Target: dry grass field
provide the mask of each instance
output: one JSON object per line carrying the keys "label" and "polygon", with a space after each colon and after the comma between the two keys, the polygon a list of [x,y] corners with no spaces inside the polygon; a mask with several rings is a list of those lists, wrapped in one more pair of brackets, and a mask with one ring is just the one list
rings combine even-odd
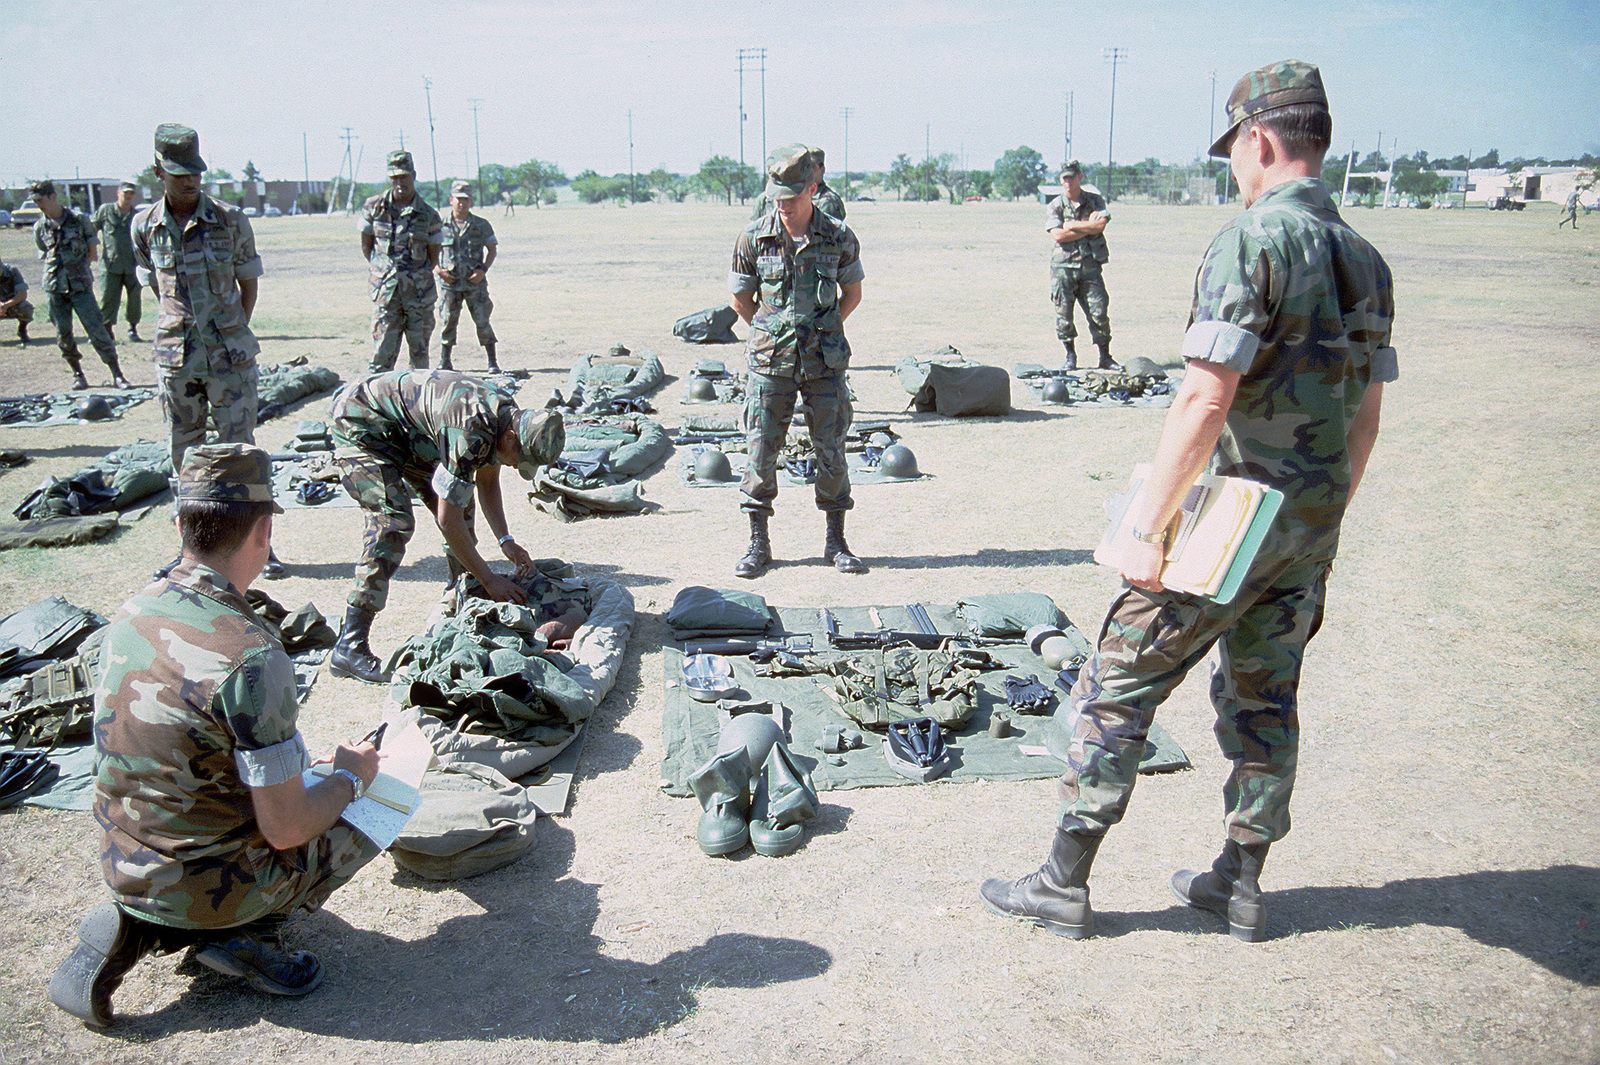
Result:
{"label": "dry grass field", "polygon": [[[733,493],[684,489],[669,466],[645,482],[657,513],[563,525],[529,507],[512,507],[511,527],[536,555],[557,555],[630,586],[640,613],[620,683],[594,719],[569,812],[541,821],[536,849],[517,865],[455,885],[426,884],[380,859],[292,934],[330,969],[324,988],[300,1001],[264,1000],[174,956],[143,961],[118,994],[119,1026],[96,1035],[48,1005],[44,988],[84,909],[102,897],[92,817],[26,808],[0,817],[0,1062],[736,1062],[1594,1062],[1600,1059],[1600,572],[1596,410],[1600,408],[1600,224],[1558,233],[1554,212],[1355,211],[1351,219],[1387,256],[1397,280],[1401,379],[1387,390],[1383,435],[1346,527],[1324,627],[1306,662],[1295,828],[1267,863],[1270,941],[1246,946],[1169,895],[1168,874],[1209,860],[1221,838],[1221,781],[1202,669],[1160,712],[1195,769],[1142,781],[1129,816],[1102,847],[1092,881],[1100,937],[1078,944],[988,915],[974,891],[984,876],[1027,873],[1043,858],[1055,815],[1052,782],[952,784],[828,793],[804,849],[787,858],[705,859],[693,842],[698,806],[659,792],[662,613],[685,584],[729,585],[745,531]],[[1011,418],[956,421],[906,413],[893,362],[949,344],[991,365],[1058,359],[1047,295],[1047,244],[1037,204],[853,205],[866,271],[865,300],[850,324],[859,417],[893,421],[932,479],[857,490],[849,540],[873,570],[848,578],[821,566],[822,522],[805,492],[783,490],[773,531],[780,564],[751,586],[777,605],[945,602],[979,591],[1038,589],[1093,632],[1118,582],[1090,559],[1105,499],[1155,445],[1160,411],[1047,407],[1018,385]],[[659,352],[674,378],[656,399],[665,425],[681,419],[681,381],[703,350],[670,337],[676,317],[723,301],[738,208],[688,205],[489,211],[504,249],[491,276],[503,364],[536,369],[522,396],[540,404],[578,356],[618,342]],[[369,307],[353,222],[342,218],[257,220],[265,273],[256,321],[266,363],[305,354],[351,378],[367,363]],[[1115,352],[1174,365],[1199,255],[1231,210],[1120,207],[1108,232]],[[175,551],[174,530],[157,512],[98,546],[0,554],[0,610],[58,593],[108,615]],[[340,614],[360,531],[359,510],[293,511],[280,521],[276,547],[293,575],[266,588],[283,602]],[[67,473],[123,441],[163,434],[158,406],[148,402],[118,421],[86,428],[0,429],[0,447],[28,449],[33,463],[0,476],[7,511],[46,473]],[[445,579],[437,534],[423,527],[373,634],[380,655],[420,626]],[[314,750],[365,730],[381,698],[377,689],[323,675],[301,717]],[[26,350],[0,325],[0,394],[61,388],[67,381],[42,317]],[[318,398],[259,431],[274,449],[327,405]],[[37,278],[29,234],[4,232],[0,253]],[[147,352],[126,349],[129,376],[153,384]],[[457,348],[459,368],[483,365],[470,339]]]}

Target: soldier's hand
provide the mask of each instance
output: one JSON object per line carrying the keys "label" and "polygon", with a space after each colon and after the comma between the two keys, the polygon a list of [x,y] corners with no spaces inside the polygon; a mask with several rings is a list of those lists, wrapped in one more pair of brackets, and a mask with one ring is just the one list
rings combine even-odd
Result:
{"label": "soldier's hand", "polygon": [[526,603],[527,594],[523,589],[508,578],[498,574],[491,573],[483,583],[486,593],[494,600],[503,602],[508,601],[520,604]]}
{"label": "soldier's hand", "polygon": [[449,283],[455,283],[455,278],[454,273],[441,267],[436,269],[436,272],[440,278]]}
{"label": "soldier's hand", "polygon": [[1165,560],[1165,544],[1151,544],[1135,541],[1126,549],[1120,570],[1123,578],[1136,587],[1152,592],[1161,591],[1164,587],[1159,577]]}
{"label": "soldier's hand", "polygon": [[477,270],[468,275],[467,281],[471,284],[478,284],[484,281],[487,272],[483,270]]}
{"label": "soldier's hand", "polygon": [[503,545],[502,549],[505,557],[515,565],[518,576],[525,576],[533,572],[534,566],[532,557],[514,540]]}
{"label": "soldier's hand", "polygon": [[365,785],[370,785],[378,772],[381,753],[370,744],[364,741],[354,741],[341,744],[336,750],[332,761],[335,769],[347,769],[360,777]]}

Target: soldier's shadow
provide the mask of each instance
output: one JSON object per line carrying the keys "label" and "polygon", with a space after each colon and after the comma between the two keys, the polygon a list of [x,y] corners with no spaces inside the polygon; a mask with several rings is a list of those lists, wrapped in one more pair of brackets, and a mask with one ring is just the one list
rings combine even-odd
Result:
{"label": "soldier's shadow", "polygon": [[[139,1043],[186,1031],[245,1029],[264,1019],[274,1025],[329,1036],[411,1044],[442,1040],[538,1039],[547,1041],[618,1043],[678,1024],[697,1007],[697,991],[707,987],[758,987],[820,975],[833,963],[828,951],[797,939],[727,932],[648,964],[601,954],[605,940],[593,931],[599,913],[598,886],[564,876],[573,848],[571,832],[541,818],[536,849],[516,865],[469,880],[440,885],[397,873],[395,884],[412,890],[396,910],[427,909],[414,891],[462,891],[483,912],[450,918],[425,937],[409,938],[404,927],[388,932],[354,928],[329,910],[291,920],[287,934],[293,945],[316,952],[328,970],[324,986],[304,999],[274,999],[247,991],[238,982],[186,961],[178,970],[194,980],[168,1007],[147,1016],[122,1018],[106,1035]],[[381,876],[388,859],[381,855],[361,876]]]}

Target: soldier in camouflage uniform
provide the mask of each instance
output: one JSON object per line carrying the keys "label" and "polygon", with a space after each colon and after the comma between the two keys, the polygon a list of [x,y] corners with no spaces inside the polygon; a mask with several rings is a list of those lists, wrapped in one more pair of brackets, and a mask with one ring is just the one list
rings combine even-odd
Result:
{"label": "soldier in camouflage uniform", "polygon": [[[825,182],[825,152],[822,148],[812,147],[808,149],[813,165],[818,189],[813,198],[813,206],[837,221],[844,222],[846,215],[846,210],[842,197]],[[751,219],[758,220],[772,209],[774,200],[765,188],[754,202]],[[769,166],[778,159],[780,154],[792,146],[783,146],[770,153],[768,159]]]}
{"label": "soldier in camouflage uniform", "polygon": [[[1262,939],[1266,922],[1258,878],[1269,846],[1288,834],[1298,746],[1297,689],[1304,649],[1321,623],[1325,588],[1344,516],[1378,434],[1384,383],[1398,377],[1397,357],[1390,343],[1393,303],[1392,277],[1380,254],[1341,219],[1319,174],[1332,127],[1318,68],[1287,60],[1250,73],[1236,85],[1227,104],[1231,126],[1211,152],[1229,156],[1248,210],[1217,236],[1199,269],[1190,324],[1182,346],[1188,370],[1167,418],[1129,549],[1120,566],[1127,585],[1111,606],[1096,647],[1055,724],[1069,740],[1069,769],[1061,781],[1063,812],[1049,859],[1039,871],[1017,881],[990,879],[979,890],[989,908],[1077,939],[1093,934],[1086,876],[1103,836],[1124,815],[1154,711],[1214,645],[1219,650],[1210,685],[1219,742],[1232,767],[1223,790],[1227,816],[1227,843],[1209,872],[1180,871],[1171,882],[1180,900],[1226,917],[1236,938]],[[1284,493],[1284,502],[1234,601],[1225,604],[1164,589],[1160,579],[1167,533],[1181,500],[1209,460],[1212,473],[1257,480]]]}
{"label": "soldier in camouflage uniform", "polygon": [[435,272],[442,283],[438,310],[444,321],[441,336],[440,369],[452,370],[451,353],[456,340],[457,326],[463,301],[467,306],[477,330],[478,341],[485,349],[489,371],[500,371],[496,356],[496,338],[489,321],[493,306],[487,287],[486,276],[497,255],[497,241],[491,224],[485,218],[469,213],[473,202],[470,183],[456,180],[452,185],[450,200],[452,211],[443,221],[439,262]]}
{"label": "soldier in camouflage uniform", "polygon": [[369,263],[371,296],[374,303],[372,373],[392,370],[398,353],[401,336],[405,336],[411,368],[427,368],[429,343],[434,324],[435,270],[439,263],[442,222],[437,212],[416,191],[415,166],[410,152],[400,150],[389,153],[386,166],[391,189],[364,202],[359,225],[361,251]]}
{"label": "soldier in camouflage uniform", "polygon": [[59,349],[74,377],[73,389],[87,389],[89,385],[81,367],[81,358],[73,332],[72,317],[75,311],[98,355],[111,371],[113,384],[120,389],[132,387],[121,372],[115,345],[92,294],[93,281],[91,263],[96,240],[94,227],[77,212],[60,204],[53,181],[36,181],[30,188],[31,197],[45,214],[32,227],[40,258],[45,260],[43,287],[48,294],[50,319],[57,329]]}
{"label": "soldier in camouflage uniform", "polygon": [[799,397],[805,402],[806,421],[816,461],[815,500],[826,516],[825,561],[844,573],[864,573],[867,567],[849,549],[844,536],[844,513],[853,506],[844,445],[853,417],[846,374],[851,351],[842,326],[861,300],[863,272],[856,236],[845,226],[812,206],[817,185],[813,160],[805,145],[793,144],[774,150],[767,188],[775,209],[747,226],[736,242],[729,279],[733,307],[752,328],[748,344],[748,390],[744,417],[749,460],[741,485],[743,509],[750,519],[750,547],[735,567],[736,576],[757,578],[772,561],[768,525],[777,491],[776,468]]}
{"label": "soldier in camouflage uniform", "polygon": [[98,852],[112,899],[83,918],[76,947],[51,979],[50,999],[94,1027],[112,1022],[111,995],[142,954],[193,945],[195,960],[271,994],[298,996],[314,990],[324,974],[314,955],[284,949],[279,935],[284,919],[300,907],[314,911],[380,849],[338,818],[373,781],[380,755],[366,742],[342,744],[334,753],[329,777],[307,788],[301,776],[309,766],[306,745],[298,729],[295,675],[281,644],[253,612],[243,595],[267,559],[274,513],[270,459],[262,450],[240,443],[191,448],[179,479],[178,520],[184,543],[184,559],[173,571],[129,600],[106,631],[94,723],[97,763],[94,813],[104,835]]}
{"label": "soldier in camouflage uniform", "polygon": [[128,324],[128,340],[139,342],[137,327],[142,315],[142,291],[136,275],[136,264],[132,246],[130,228],[139,188],[131,179],[120,182],[116,201],[100,205],[91,220],[99,236],[102,253],[100,309],[106,328],[110,330],[115,320],[125,290],[127,295],[126,320]]}
{"label": "soldier in camouflage uniform", "polygon": [[332,673],[379,684],[386,680],[381,664],[368,646],[371,622],[386,604],[389,583],[400,564],[415,527],[410,493],[420,496],[442,532],[452,578],[469,571],[495,600],[524,602],[527,594],[511,580],[492,571],[477,549],[473,523],[474,498],[481,502],[488,527],[520,576],[532,571],[533,560],[508,531],[500,487],[500,466],[512,466],[530,482],[539,467],[559,457],[564,441],[564,423],[556,411],[519,411],[509,392],[459,372],[414,370],[376,375],[349,385],[334,398],[332,434],[345,489],[367,511],[365,537],[343,628],[328,662]]}
{"label": "soldier in camouflage uniform", "polygon": [[1105,199],[1097,193],[1082,188],[1082,167],[1075,159],[1064,165],[1060,174],[1063,192],[1047,204],[1047,231],[1056,245],[1051,261],[1052,301],[1056,310],[1056,329],[1066,353],[1063,369],[1077,370],[1075,342],[1074,302],[1083,307],[1089,332],[1100,353],[1099,369],[1121,370],[1110,356],[1110,332],[1107,295],[1101,266],[1110,258],[1103,232],[1110,219]]}
{"label": "soldier in camouflage uniform", "polygon": [[0,257],[0,319],[11,319],[17,321],[19,343],[25,346],[29,340],[27,328],[34,318],[34,307],[27,299],[28,287],[22,273],[16,266],[6,263]]}

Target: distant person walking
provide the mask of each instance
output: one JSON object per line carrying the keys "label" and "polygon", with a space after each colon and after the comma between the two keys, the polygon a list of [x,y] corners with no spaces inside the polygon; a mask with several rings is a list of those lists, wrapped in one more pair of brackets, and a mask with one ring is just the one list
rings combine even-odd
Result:
{"label": "distant person walking", "polygon": [[44,261],[43,287],[49,297],[49,315],[58,332],[58,347],[74,377],[73,389],[89,389],[73,330],[73,313],[77,315],[101,359],[111,371],[114,387],[132,388],[120,369],[115,345],[92,294],[93,280],[91,263],[96,242],[94,227],[81,215],[60,203],[52,180],[33,182],[29,194],[45,215],[34,224],[33,233],[40,256]]}
{"label": "distant person walking", "polygon": [[371,297],[373,301],[373,352],[369,368],[376,374],[394,368],[402,334],[406,340],[411,368],[428,368],[428,348],[434,324],[435,281],[433,271],[439,262],[442,222],[437,212],[417,194],[414,162],[411,153],[398,149],[387,156],[387,175],[392,188],[365,201],[359,227],[361,251],[369,263]]}
{"label": "distant person walking", "polygon": [[142,291],[137,279],[130,229],[138,197],[138,186],[130,179],[120,183],[115,201],[100,205],[91,218],[101,245],[101,281],[100,310],[107,330],[112,330],[124,292],[127,296],[126,319],[128,326],[127,339],[132,342],[141,341],[136,328],[142,317]]}
{"label": "distant person walking", "polygon": [[484,218],[470,213],[473,202],[470,184],[462,179],[452,183],[449,214],[444,218],[439,259],[435,272],[442,284],[437,312],[442,317],[440,369],[453,370],[451,356],[463,302],[467,306],[476,327],[478,339],[486,353],[488,370],[499,372],[496,354],[496,337],[490,325],[493,304],[487,288],[487,273],[497,256],[497,240],[491,224]]}
{"label": "distant person walking", "polygon": [[1579,200],[1579,192],[1575,188],[1566,199],[1564,209],[1564,214],[1558,223],[1558,229],[1570,221],[1575,231],[1577,227],[1576,223]]}
{"label": "distant person walking", "polygon": [[1101,268],[1110,258],[1104,232],[1110,218],[1105,199],[1098,193],[1083,189],[1081,165],[1075,159],[1065,164],[1059,174],[1063,193],[1047,204],[1047,232],[1056,245],[1051,264],[1051,297],[1056,311],[1056,332],[1065,349],[1064,370],[1077,370],[1075,303],[1083,307],[1089,332],[1100,353],[1098,365],[1101,369],[1121,369],[1110,357],[1111,334],[1108,311],[1108,297]]}
{"label": "distant person walking", "polygon": [[503,190],[501,194],[501,201],[503,205],[503,217],[513,217],[515,212],[512,194],[509,190]]}

